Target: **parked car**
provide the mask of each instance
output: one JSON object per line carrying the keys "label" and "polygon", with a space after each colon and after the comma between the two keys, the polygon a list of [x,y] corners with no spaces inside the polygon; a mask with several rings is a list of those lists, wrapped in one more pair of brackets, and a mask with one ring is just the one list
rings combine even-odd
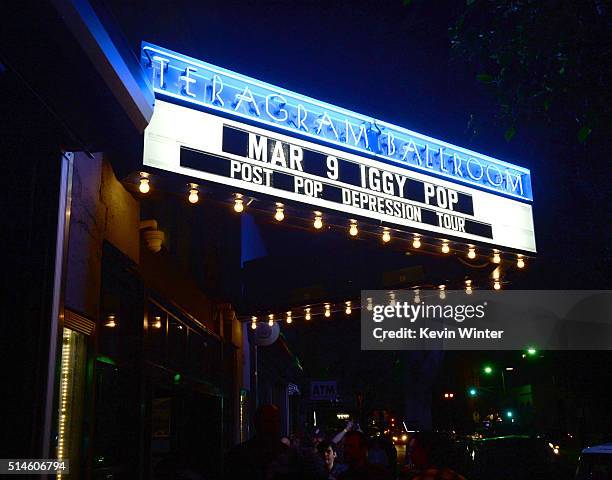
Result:
{"label": "parked car", "polygon": [[579,460],[575,478],[578,480],[612,480],[612,443],[609,443],[601,445],[589,447],[582,450]]}
{"label": "parked car", "polygon": [[527,435],[505,435],[494,437],[482,437],[476,436],[463,443],[464,451],[463,464],[460,470],[469,480],[485,480],[494,479],[499,480],[525,478],[542,480],[547,479],[559,478],[555,473],[554,454],[541,437]]}

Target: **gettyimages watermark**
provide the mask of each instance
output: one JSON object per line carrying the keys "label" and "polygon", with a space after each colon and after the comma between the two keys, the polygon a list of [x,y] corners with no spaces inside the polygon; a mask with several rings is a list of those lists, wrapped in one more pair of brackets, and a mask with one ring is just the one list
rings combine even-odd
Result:
{"label": "gettyimages watermark", "polygon": [[363,350],[517,350],[529,347],[554,350],[612,350],[612,291],[500,291],[474,290],[467,294],[465,290],[411,290],[389,291],[362,291],[361,302],[361,345]]}

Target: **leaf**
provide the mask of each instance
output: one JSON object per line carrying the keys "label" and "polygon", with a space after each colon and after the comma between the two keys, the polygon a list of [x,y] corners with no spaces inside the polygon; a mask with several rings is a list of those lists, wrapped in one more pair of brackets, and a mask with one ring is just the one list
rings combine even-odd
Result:
{"label": "leaf", "polygon": [[591,128],[585,125],[578,132],[578,140],[580,143],[584,143],[592,132]]}
{"label": "leaf", "polygon": [[512,126],[505,131],[504,136],[505,140],[508,142],[514,137],[516,132],[516,128],[513,126]]}
{"label": "leaf", "polygon": [[492,83],[493,81],[493,76],[489,74],[483,73],[477,75],[477,80],[483,83]]}

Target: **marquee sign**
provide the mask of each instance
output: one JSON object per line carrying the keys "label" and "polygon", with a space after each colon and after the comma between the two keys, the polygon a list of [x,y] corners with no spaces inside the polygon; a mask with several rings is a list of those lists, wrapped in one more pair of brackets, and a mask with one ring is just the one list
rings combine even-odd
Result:
{"label": "marquee sign", "polygon": [[156,95],[217,111],[252,120],[260,124],[273,126],[294,134],[350,149],[385,162],[440,176],[456,182],[527,201],[532,200],[531,178],[529,170],[400,127],[298,94],[145,42],[142,47],[141,58],[143,67],[149,72]]}
{"label": "marquee sign", "polygon": [[145,132],[144,165],[264,194],[380,221],[386,224],[424,230],[463,239],[535,253],[532,210],[529,204],[362,156],[188,108],[157,100],[152,120]]}

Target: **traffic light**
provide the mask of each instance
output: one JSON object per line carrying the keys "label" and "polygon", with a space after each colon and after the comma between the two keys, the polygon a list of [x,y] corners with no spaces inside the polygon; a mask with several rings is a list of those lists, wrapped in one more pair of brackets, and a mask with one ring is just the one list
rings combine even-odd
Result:
{"label": "traffic light", "polygon": [[513,414],[512,410],[508,410],[507,412],[506,410],[506,417],[510,419],[513,418]]}
{"label": "traffic light", "polygon": [[483,368],[483,372],[488,375],[492,374],[493,372],[493,368],[489,365],[485,365]]}
{"label": "traffic light", "polygon": [[478,394],[478,392],[476,388],[474,387],[470,387],[468,390],[468,395],[473,398],[477,396]]}

